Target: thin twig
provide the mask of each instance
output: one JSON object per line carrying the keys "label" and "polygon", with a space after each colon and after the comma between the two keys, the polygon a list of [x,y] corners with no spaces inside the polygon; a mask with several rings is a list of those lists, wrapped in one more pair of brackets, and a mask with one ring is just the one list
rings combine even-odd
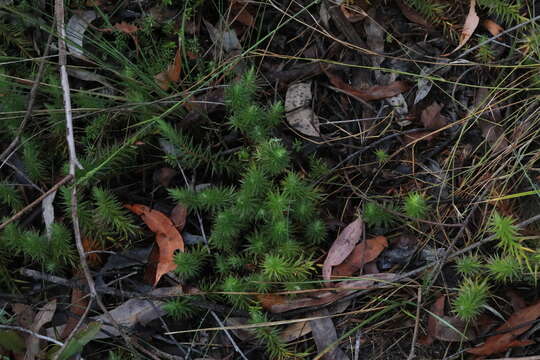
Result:
{"label": "thin twig", "polygon": [[407,360],[411,360],[415,358],[415,352],[416,344],[418,336],[418,332],[420,319],[420,311],[422,304],[422,287],[420,286],[418,287],[417,302],[417,307],[416,312],[415,325],[412,339],[410,352],[408,357]]}
{"label": "thin twig", "polygon": [[63,179],[41,195],[35,200],[31,203],[18,212],[10,218],[0,225],[0,231],[4,228],[9,224],[18,219],[25,213],[41,202],[45,198],[52,193],[58,190],[59,186],[60,187],[75,177],[71,174],[63,178]]}
{"label": "thin twig", "polygon": [[244,355],[242,351],[238,346],[233,338],[230,334],[227,329],[225,329],[224,325],[214,311],[211,311],[211,314],[218,323],[220,327],[225,333],[227,337],[233,346],[235,350],[240,356],[243,360],[248,360],[246,356]]}
{"label": "thin twig", "polygon": [[[72,115],[70,88],[66,65],[67,61],[65,40],[66,36],[64,17],[64,4],[63,0],[55,0],[55,16],[57,25],[58,39],[58,47],[61,84],[63,95],[67,134],[66,134],[69,156],[69,174],[75,179],[75,173],[77,168],[82,169],[82,165],[78,162],[76,151]],[[116,329],[130,348],[135,352],[130,340],[116,320],[112,316],[104,304],[100,296],[96,290],[95,283],[91,275],[82,241],[78,216],[77,191],[77,183],[74,181],[71,194],[71,208],[72,222],[76,246],[79,256],[81,268],[88,285],[91,298],[95,299],[107,319]]]}
{"label": "thin twig", "polygon": [[92,296],[88,302],[88,303],[84,312],[80,318],[76,325],[65,340],[64,339],[64,343],[61,347],[55,354],[52,360],[57,360],[58,358],[62,353],[70,341],[77,332],[80,327],[81,327],[85,320],[93,303],[93,300]]}
{"label": "thin twig", "polygon": [[0,323],[0,329],[4,329],[13,330],[24,332],[29,334],[37,338],[51,342],[60,346],[64,346],[64,343],[55,339],[39,334],[35,332],[18,326],[2,325]]}

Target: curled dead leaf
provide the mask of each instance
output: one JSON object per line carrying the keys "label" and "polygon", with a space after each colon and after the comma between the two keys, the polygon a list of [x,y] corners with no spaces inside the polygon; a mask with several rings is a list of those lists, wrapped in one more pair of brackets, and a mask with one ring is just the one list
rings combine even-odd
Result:
{"label": "curled dead leaf", "polygon": [[377,236],[377,237],[369,239],[355,246],[354,250],[350,254],[342,263],[333,268],[332,272],[332,276],[336,277],[343,276],[341,277],[349,276],[363,268],[365,264],[369,263],[375,260],[379,255],[388,245],[386,237],[382,236]]}
{"label": "curled dead leaf", "polygon": [[471,37],[476,29],[479,23],[479,18],[476,12],[476,0],[470,0],[469,11],[464,24],[462,31],[460,35],[460,41],[457,47],[449,53],[440,56],[448,56],[452,54],[463,47],[468,41]]}
{"label": "curled dead leaf", "polygon": [[126,204],[125,207],[141,217],[150,230],[156,234],[155,243],[154,247],[149,257],[148,265],[145,274],[145,280],[154,286],[158,283],[161,277],[168,272],[172,271],[177,267],[173,260],[175,251],[184,251],[184,242],[180,233],[171,219],[161,212],[140,204]]}
{"label": "curled dead leaf", "polygon": [[[362,218],[359,217],[348,225],[339,235],[332,245],[323,264],[323,280],[330,280],[332,271],[332,267],[341,264],[349,255],[352,251],[362,235],[364,226]],[[332,286],[332,284],[327,281],[326,286]]]}
{"label": "curled dead leaf", "polygon": [[157,74],[154,78],[162,90],[169,90],[171,82],[174,83],[179,83],[182,66],[182,60],[180,52],[180,49],[178,49],[175,56],[173,63],[168,66],[167,70]]}
{"label": "curled dead leaf", "polygon": [[482,346],[467,350],[468,353],[480,356],[487,356],[498,353],[503,352],[512,347],[525,346],[531,344],[531,340],[518,340],[517,337],[527,331],[532,326],[534,321],[540,316],[540,301],[538,301],[534,304],[517,311],[502,325],[495,330],[499,334],[489,337]]}
{"label": "curled dead leaf", "polygon": [[484,19],[486,20],[483,20],[482,24],[486,30],[488,30],[492,36],[495,36],[499,34],[504,30],[503,27],[498,24],[492,20],[488,19]]}
{"label": "curled dead leaf", "polygon": [[377,85],[364,89],[358,90],[345,83],[340,77],[326,70],[325,72],[333,86],[341,90],[347,94],[361,99],[365,101],[370,101],[390,98],[398,95],[408,90],[410,87],[408,83],[404,81],[394,81],[386,85]]}

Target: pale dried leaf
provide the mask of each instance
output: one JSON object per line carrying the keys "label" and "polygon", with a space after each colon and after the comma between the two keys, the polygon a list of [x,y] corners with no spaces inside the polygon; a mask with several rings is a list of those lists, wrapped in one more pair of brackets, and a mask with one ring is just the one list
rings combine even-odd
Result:
{"label": "pale dried leaf", "polygon": [[[363,231],[363,221],[361,217],[359,217],[347,226],[339,235],[332,245],[323,264],[323,280],[330,280],[331,277],[332,267],[340,264],[347,258],[361,238]],[[326,285],[331,286],[332,284],[328,282]]]}
{"label": "pale dried leaf", "polygon": [[[52,319],[56,310],[57,303],[55,298],[41,308],[35,317],[33,323],[30,328],[30,330],[36,333],[39,333],[42,327]],[[26,347],[25,360],[31,360],[35,359],[40,350],[39,346],[40,342],[40,339],[34,336],[28,336],[26,339]]]}
{"label": "pale dried leaf", "polygon": [[45,225],[47,238],[50,240],[51,238],[51,232],[53,223],[55,219],[53,203],[56,195],[56,190],[45,197],[42,202],[42,215]]}
{"label": "pale dried leaf", "polygon": [[[335,344],[338,338],[336,330],[327,308],[311,313],[311,316],[318,317],[324,317],[322,318],[309,321],[312,331],[312,335],[316,345],[319,354],[324,351],[326,353],[320,358],[327,360],[344,360],[349,359],[348,357],[339,346]],[[327,347],[332,346],[331,349]]]}
{"label": "pale dried leaf", "polygon": [[75,13],[69,20],[66,26],[66,36],[67,40],[66,43],[71,55],[78,56],[84,58],[83,44],[84,34],[88,26],[91,22],[97,18],[96,12],[92,10],[82,11],[84,12]]}
{"label": "pale dried leaf", "polygon": [[477,14],[475,9],[476,5],[476,0],[470,0],[469,11],[464,24],[462,31],[460,35],[460,41],[458,46],[454,50],[447,54],[440,56],[447,56],[452,54],[463,47],[468,41],[471,37],[476,29],[479,23],[479,18]]}
{"label": "pale dried leaf", "polygon": [[291,126],[303,134],[310,136],[320,136],[319,127],[319,121],[317,116],[313,111],[311,105],[312,98],[311,85],[311,81],[306,82],[291,84],[286,92],[285,109],[287,119]]}

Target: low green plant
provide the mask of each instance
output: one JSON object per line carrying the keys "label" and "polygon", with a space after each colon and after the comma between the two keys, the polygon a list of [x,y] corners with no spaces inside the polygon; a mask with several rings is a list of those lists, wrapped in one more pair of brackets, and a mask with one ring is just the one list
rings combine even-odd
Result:
{"label": "low green plant", "polygon": [[427,201],[424,195],[420,193],[416,192],[412,192],[407,195],[404,200],[403,208],[403,212],[409,217],[417,219],[424,219],[429,208]]}
{"label": "low green plant", "polygon": [[510,256],[504,256],[497,255],[490,257],[486,266],[489,272],[490,277],[496,281],[505,283],[513,281],[519,278],[523,271],[524,265],[515,258]]}
{"label": "low green plant", "polygon": [[374,154],[377,160],[380,164],[387,162],[390,157],[390,156],[386,150],[382,149],[377,149]]}
{"label": "low green plant", "polygon": [[480,273],[483,268],[483,265],[478,257],[474,255],[465,256],[460,258],[456,261],[456,269],[459,274],[466,276],[476,275],[476,274]]}
{"label": "low green plant", "polygon": [[514,219],[510,217],[501,215],[496,211],[494,211],[488,222],[488,229],[494,236],[497,241],[497,246],[502,249],[503,254],[519,259],[524,258],[526,250],[521,244],[519,236],[519,229],[516,225]]}
{"label": "low green plant", "polygon": [[481,280],[474,278],[465,278],[462,282],[458,290],[458,293],[452,304],[454,312],[462,319],[466,321],[472,320],[479,315],[484,305],[486,304],[489,293],[489,287],[487,279]]}
{"label": "low green plant", "polygon": [[[202,268],[210,268],[215,271],[208,271],[214,279],[219,279],[213,291],[219,291],[230,305],[249,311],[256,303],[250,292],[286,291],[299,288],[315,271],[312,259],[320,244],[326,239],[327,231],[325,223],[320,217],[321,193],[307,179],[311,174],[303,175],[296,171],[288,147],[274,134],[283,119],[283,106],[279,102],[262,107],[257,98],[255,71],[248,71],[239,82],[232,84],[226,93],[227,116],[215,137],[224,138],[233,134],[238,138],[237,152],[227,157],[216,155],[219,151],[208,152],[206,147],[199,146],[187,132],[178,130],[165,121],[159,121],[159,129],[164,140],[186,149],[173,156],[167,153],[166,158],[171,165],[180,165],[185,169],[201,169],[210,174],[222,173],[222,181],[200,189],[189,187],[169,189],[169,195],[176,202],[182,203],[192,211],[202,212],[210,224],[208,247],[192,248],[175,256],[177,272],[183,280],[206,282]],[[269,355],[273,358],[287,358],[285,348],[278,340],[276,329],[260,328],[258,337],[266,344]],[[185,161],[184,156],[189,152],[202,159]],[[326,171],[322,163],[311,162],[321,173]],[[236,171],[222,171],[222,164],[230,165]],[[262,312],[258,310],[254,313],[254,320],[260,321]]]}
{"label": "low green plant", "polygon": [[391,213],[387,211],[387,208],[394,211],[392,203],[388,204],[382,205],[375,202],[369,202],[364,205],[362,215],[362,219],[367,225],[372,227],[387,228],[391,227],[396,221],[395,216]]}

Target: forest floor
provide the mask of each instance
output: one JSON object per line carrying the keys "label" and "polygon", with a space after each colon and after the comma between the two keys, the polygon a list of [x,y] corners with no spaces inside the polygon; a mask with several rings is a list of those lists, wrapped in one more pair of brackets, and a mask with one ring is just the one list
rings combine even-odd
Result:
{"label": "forest floor", "polygon": [[3,359],[300,359],[540,359],[540,135],[540,2],[529,0],[353,0],[347,1],[311,0],[156,0],[128,1],[90,0],[20,1],[0,0],[0,354]]}

